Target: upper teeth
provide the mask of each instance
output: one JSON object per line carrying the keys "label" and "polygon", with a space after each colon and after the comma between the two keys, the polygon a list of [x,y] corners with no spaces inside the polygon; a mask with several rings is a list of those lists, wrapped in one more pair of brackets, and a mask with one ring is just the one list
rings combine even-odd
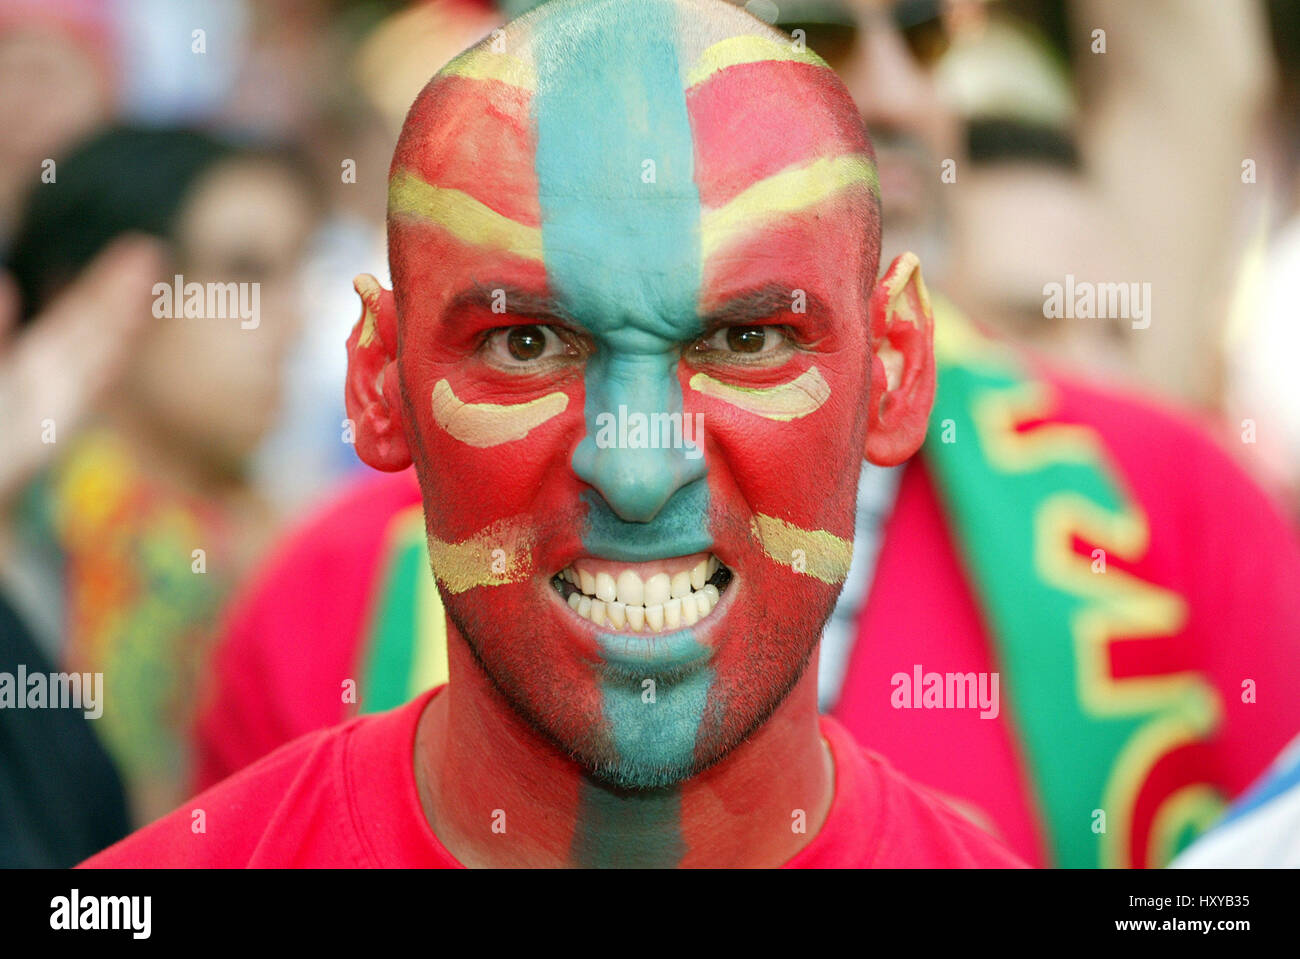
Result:
{"label": "upper teeth", "polygon": [[712,611],[719,601],[720,593],[717,587],[705,581],[719,569],[719,561],[711,555],[689,571],[680,571],[671,575],[666,571],[655,573],[644,580],[632,569],[621,570],[616,577],[610,572],[600,571],[593,573],[585,569],[565,568],[560,575],[580,590],[569,595],[568,603],[578,614],[598,625],[640,631],[644,629],[654,631],[677,629],[694,624]]}

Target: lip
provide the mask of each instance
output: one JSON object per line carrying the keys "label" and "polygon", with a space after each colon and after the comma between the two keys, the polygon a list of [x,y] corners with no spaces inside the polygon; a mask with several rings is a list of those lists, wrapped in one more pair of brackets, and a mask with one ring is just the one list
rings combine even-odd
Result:
{"label": "lip", "polygon": [[671,576],[680,572],[687,572],[702,559],[706,559],[713,554],[709,550],[673,557],[635,562],[612,560],[591,556],[580,556],[571,561],[568,566],[581,570],[605,567],[633,571],[642,581],[659,572],[666,572]]}

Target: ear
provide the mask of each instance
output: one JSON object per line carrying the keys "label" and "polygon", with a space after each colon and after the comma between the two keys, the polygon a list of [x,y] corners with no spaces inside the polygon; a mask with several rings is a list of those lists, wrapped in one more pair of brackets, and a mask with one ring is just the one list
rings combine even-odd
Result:
{"label": "ear", "polygon": [[347,340],[348,362],[345,396],[347,415],[355,425],[355,443],[358,456],[369,466],[385,472],[401,471],[411,465],[412,460],[404,429],[396,363],[397,317],[393,293],[385,288],[369,273],[354,278],[353,285],[362,302],[362,314]]}
{"label": "ear", "polygon": [[880,466],[895,466],[915,454],[924,441],[935,390],[935,367],[933,351],[933,315],[917,257],[909,252],[897,257],[877,285],[869,301],[868,312],[873,352],[869,393],[869,412],[864,454],[867,461]]}

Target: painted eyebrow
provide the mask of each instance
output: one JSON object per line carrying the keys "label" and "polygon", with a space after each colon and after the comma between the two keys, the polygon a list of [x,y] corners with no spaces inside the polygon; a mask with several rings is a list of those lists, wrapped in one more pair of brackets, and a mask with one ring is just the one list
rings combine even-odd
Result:
{"label": "painted eyebrow", "polygon": [[553,297],[502,283],[477,283],[452,298],[444,312],[448,315],[462,309],[477,307],[490,310],[503,295],[507,311],[501,316],[512,316],[546,320],[571,321],[569,314]]}
{"label": "painted eyebrow", "polygon": [[[503,293],[507,312],[500,315],[567,322],[574,322],[567,310],[553,297],[505,284],[476,284],[455,296],[446,308],[447,315],[468,307],[478,307],[489,310]],[[748,291],[733,297],[702,318],[706,328],[752,324],[789,310],[793,303],[795,289],[775,284]],[[807,312],[824,312],[825,306],[812,292],[804,291]]]}
{"label": "painted eyebrow", "polygon": [[[743,293],[729,300],[703,318],[707,327],[748,325],[791,310],[796,290],[778,285],[771,285]],[[824,312],[824,306],[814,294],[804,290],[807,312]]]}

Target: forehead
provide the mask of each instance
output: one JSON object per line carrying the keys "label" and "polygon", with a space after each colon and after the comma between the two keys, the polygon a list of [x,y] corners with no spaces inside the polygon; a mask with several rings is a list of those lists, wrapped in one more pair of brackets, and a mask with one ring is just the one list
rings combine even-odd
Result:
{"label": "forehead", "polygon": [[[425,90],[412,109],[394,158],[390,187],[390,234],[395,282],[403,284],[402,247],[423,238],[456,245],[528,276],[541,264],[547,287],[581,322],[594,329],[652,315],[672,335],[691,331],[717,262],[775,226],[832,204],[853,209],[866,231],[874,230],[878,189],[873,158],[854,105],[833,74],[817,57],[778,35],[702,29],[697,5],[669,0],[552,5],[561,13],[527,18],[451,63]],[[729,13],[755,32],[763,28],[734,11]]]}

